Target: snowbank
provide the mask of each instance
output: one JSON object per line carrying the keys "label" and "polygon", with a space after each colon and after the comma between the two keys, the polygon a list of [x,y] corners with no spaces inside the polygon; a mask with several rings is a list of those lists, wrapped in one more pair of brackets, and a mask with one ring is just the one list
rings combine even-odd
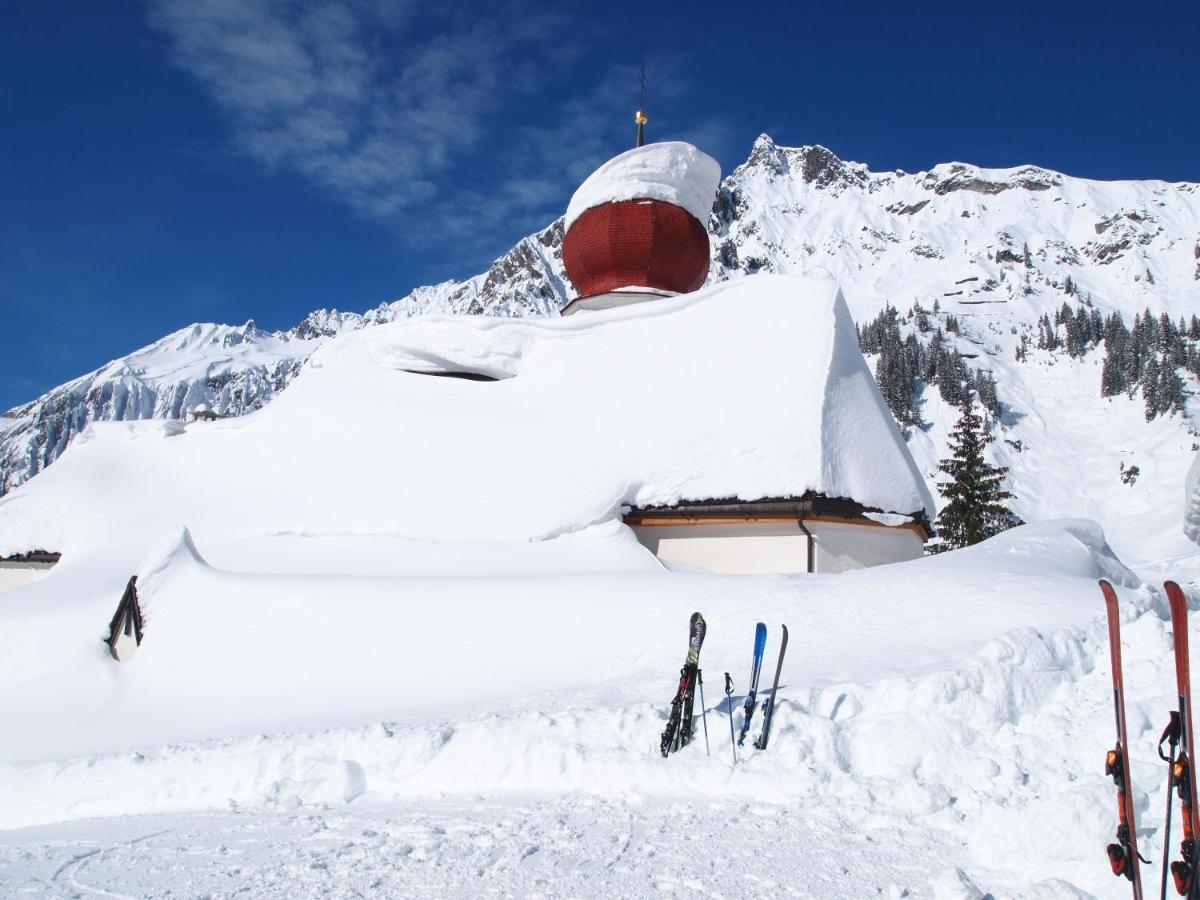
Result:
{"label": "snowbank", "polygon": [[571,198],[564,221],[564,228],[568,229],[588,209],[605,203],[636,199],[651,199],[664,201],[682,207],[700,222],[707,225],[720,179],[720,166],[715,160],[690,144],[682,142],[663,142],[650,144],[624,152],[605,163],[589,176]]}
{"label": "snowbank", "polygon": [[[384,325],[335,338],[315,353],[289,389],[261,412],[209,423],[97,423],[55,465],[0,501],[0,554],[44,547],[69,554],[105,552],[116,567],[133,565],[165,530],[185,521],[201,548],[286,534],[371,537],[440,542],[521,542],[563,535],[618,518],[622,507],[707,499],[799,496],[810,490],[900,514],[933,511],[931,499],[856,345],[854,325],[834,283],[813,279],[761,275],[646,305],[542,322],[466,317],[430,317]],[[435,377],[413,371],[488,374],[494,382]]]}
{"label": "snowbank", "polygon": [[[698,607],[710,622],[705,658],[736,673],[756,620],[790,623],[794,634],[789,684],[812,692],[837,683],[869,683],[888,673],[918,674],[966,657],[1003,634],[1036,622],[1044,630],[1087,623],[1097,612],[1090,598],[1096,576],[1132,581],[1088,523],[1057,523],[1012,531],[972,551],[835,576],[737,577],[624,572],[479,578],[242,574],[208,566],[185,530],[175,528],[162,538],[137,570],[144,620],[144,643],[129,663],[116,664],[101,644],[121,583],[113,577],[108,595],[95,590],[102,580],[55,572],[31,587],[8,593],[0,615],[0,715],[10,725],[2,756],[9,761],[57,758],[225,736],[303,730],[384,720],[412,724],[473,715],[538,709],[541,692],[553,689],[556,704],[645,702],[666,690],[685,643],[687,617]],[[894,636],[916,619],[924,626],[899,643]]]}

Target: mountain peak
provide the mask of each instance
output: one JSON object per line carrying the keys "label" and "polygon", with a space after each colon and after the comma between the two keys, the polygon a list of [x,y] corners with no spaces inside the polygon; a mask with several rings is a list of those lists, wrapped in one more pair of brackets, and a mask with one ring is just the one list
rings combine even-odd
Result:
{"label": "mountain peak", "polygon": [[820,188],[835,188],[851,186],[864,187],[869,180],[869,173],[865,165],[844,161],[828,148],[818,144],[793,147],[781,147],[768,135],[762,134],[755,141],[748,159],[739,171],[760,168],[777,177],[793,177],[797,175],[805,182]]}

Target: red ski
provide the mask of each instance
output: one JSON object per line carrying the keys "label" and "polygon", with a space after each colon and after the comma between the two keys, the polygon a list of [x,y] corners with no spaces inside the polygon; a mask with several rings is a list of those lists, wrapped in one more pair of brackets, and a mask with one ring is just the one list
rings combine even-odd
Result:
{"label": "red ski", "polygon": [[1117,788],[1118,810],[1118,825],[1115,842],[1106,847],[1113,874],[1127,878],[1131,883],[1135,900],[1143,900],[1139,866],[1140,857],[1137,849],[1136,832],[1129,767],[1122,669],[1118,600],[1114,589],[1108,581],[1101,579],[1099,583],[1105,600],[1109,633],[1117,743],[1106,755],[1105,774],[1113,778]]}
{"label": "red ski", "polygon": [[1180,848],[1181,859],[1170,863],[1170,870],[1178,893],[1188,898],[1200,897],[1200,881],[1197,877],[1197,836],[1200,832],[1200,811],[1197,807],[1197,793],[1194,762],[1194,750],[1191,745],[1193,734],[1192,722],[1187,608],[1187,599],[1177,583],[1168,580],[1164,586],[1169,602],[1172,624],[1178,700],[1179,742],[1179,754],[1171,767],[1170,778],[1177,790],[1181,805],[1183,836]]}

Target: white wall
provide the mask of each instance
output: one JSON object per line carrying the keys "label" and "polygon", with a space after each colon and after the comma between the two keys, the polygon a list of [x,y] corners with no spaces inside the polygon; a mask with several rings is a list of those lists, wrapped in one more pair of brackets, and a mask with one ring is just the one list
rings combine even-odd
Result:
{"label": "white wall", "polygon": [[25,586],[32,583],[42,577],[49,569],[50,565],[34,564],[0,564],[0,592],[7,590]]}
{"label": "white wall", "polygon": [[118,625],[118,633],[114,648],[116,660],[123,662],[128,661],[136,651],[138,647],[134,630],[130,622],[129,634],[125,634],[125,621],[129,618],[127,614]]}
{"label": "white wall", "polygon": [[923,544],[918,534],[911,528],[826,522],[807,523],[816,538],[816,571],[825,573],[840,572],[917,558],[923,554]]}
{"label": "white wall", "polygon": [[[793,520],[767,523],[667,526],[633,526],[639,541],[664,562],[698,567],[721,574],[803,573],[807,571],[807,539]],[[815,567],[816,572],[838,572],[915,558],[921,555],[923,546],[919,536],[911,529],[847,523],[809,522],[808,526],[816,538]]]}
{"label": "white wall", "polygon": [[807,568],[807,542],[794,524],[782,522],[778,524],[660,526],[635,526],[633,530],[641,543],[662,560],[669,563],[681,563],[724,574],[743,574],[805,572]]}

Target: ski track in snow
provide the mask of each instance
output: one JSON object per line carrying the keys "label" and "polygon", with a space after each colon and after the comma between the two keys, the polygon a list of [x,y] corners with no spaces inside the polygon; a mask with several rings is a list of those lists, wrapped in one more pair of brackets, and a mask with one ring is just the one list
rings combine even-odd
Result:
{"label": "ski track in snow", "polygon": [[467,897],[693,896],[698,897],[953,897],[939,884],[962,880],[940,860],[954,850],[950,833],[875,817],[853,822],[835,811],[761,803],[645,801],[638,798],[606,799],[584,795],[499,802],[484,800],[266,814],[219,813],[98,820],[0,833],[0,892],[3,896],[98,897],[183,896],[230,897]]}

